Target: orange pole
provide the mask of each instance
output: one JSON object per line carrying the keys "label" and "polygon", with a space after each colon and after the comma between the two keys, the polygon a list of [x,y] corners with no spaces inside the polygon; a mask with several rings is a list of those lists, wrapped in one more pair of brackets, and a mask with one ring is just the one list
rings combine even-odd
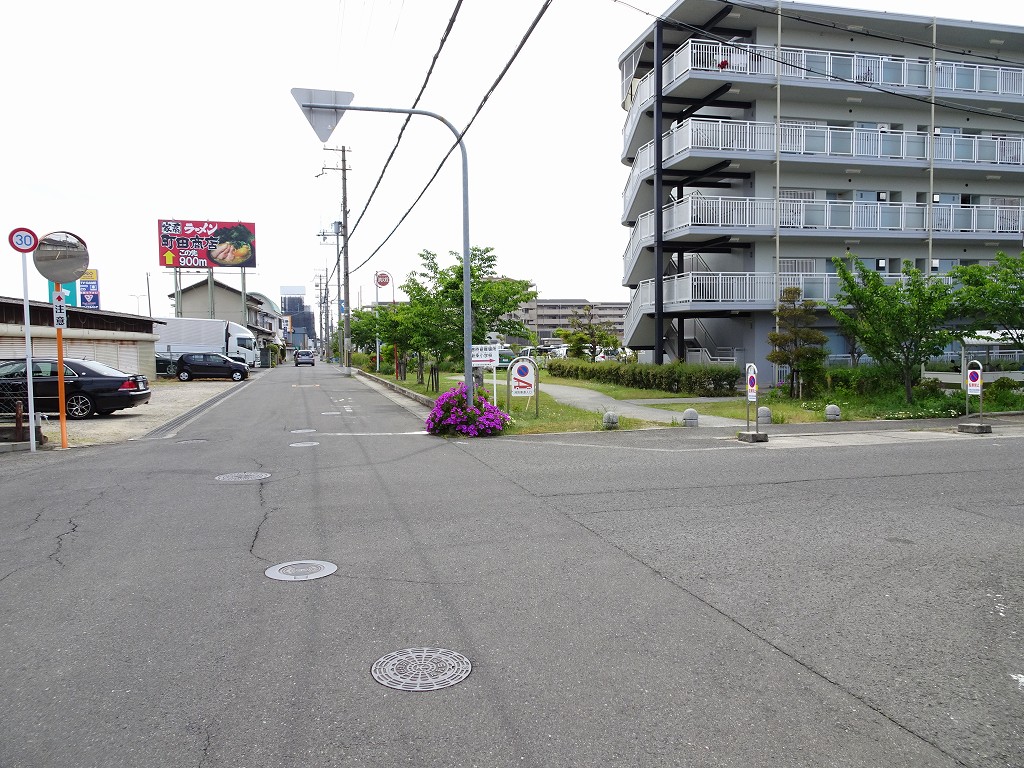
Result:
{"label": "orange pole", "polygon": [[[59,416],[61,439],[61,446],[64,450],[68,448],[68,442],[66,416],[65,389],[65,385],[63,365],[63,343],[62,328],[56,327],[56,334],[57,352],[58,386]],[[55,283],[55,293],[61,292],[61,283]]]}

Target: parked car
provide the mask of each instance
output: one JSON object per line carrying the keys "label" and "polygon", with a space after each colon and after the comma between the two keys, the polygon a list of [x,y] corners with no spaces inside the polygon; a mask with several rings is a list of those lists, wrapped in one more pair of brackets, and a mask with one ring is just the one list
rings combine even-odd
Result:
{"label": "parked car", "polygon": [[172,376],[176,374],[175,366],[176,356],[170,353],[164,352],[155,352],[155,359],[156,367],[155,369],[157,374],[164,374]]}
{"label": "parked car", "polygon": [[236,382],[247,378],[249,370],[246,364],[235,361],[220,353],[187,353],[180,356],[175,364],[177,378],[183,382],[195,378],[229,378]]}
{"label": "parked car", "polygon": [[[65,413],[69,419],[84,419],[94,414],[108,415],[116,411],[134,407],[150,401],[151,393],[147,378],[139,374],[131,374],[93,360],[64,358]],[[32,358],[33,401],[35,410],[42,413],[59,413],[58,366],[56,359]],[[25,359],[0,361],[0,412],[9,413],[14,412],[16,401],[21,400],[26,414],[28,409],[28,392]]]}
{"label": "parked car", "polygon": [[311,366],[315,366],[315,356],[311,350],[296,350],[294,354],[294,362],[295,366],[307,364]]}
{"label": "parked car", "polygon": [[518,355],[510,348],[499,348],[497,369],[507,369],[512,360]]}

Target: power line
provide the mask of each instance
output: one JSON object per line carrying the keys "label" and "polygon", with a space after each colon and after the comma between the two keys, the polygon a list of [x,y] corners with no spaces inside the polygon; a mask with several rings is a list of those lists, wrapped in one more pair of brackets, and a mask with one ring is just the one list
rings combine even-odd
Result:
{"label": "power line", "polygon": [[434,173],[385,239],[358,265],[350,270],[350,274],[357,271],[371,260],[386,244],[408,217],[440,173],[444,165],[452,154],[475,121],[485,105],[515,61],[551,4],[552,0],[544,0],[543,4],[512,54],[503,68],[481,100],[469,121],[459,135],[458,139],[443,157]]}
{"label": "power line", "polygon": [[[463,0],[457,0],[445,30],[433,57],[419,92],[410,108],[415,109],[419,103],[429,82],[441,52],[447,41],[462,5]],[[371,191],[355,223],[352,227],[350,234],[354,233],[370,205],[399,146],[412,115],[407,115],[400,129],[394,145],[381,170],[380,174]]]}

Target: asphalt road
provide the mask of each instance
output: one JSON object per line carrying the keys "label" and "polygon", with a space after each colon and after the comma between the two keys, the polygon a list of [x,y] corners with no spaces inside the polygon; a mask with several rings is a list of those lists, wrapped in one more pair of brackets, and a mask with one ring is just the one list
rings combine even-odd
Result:
{"label": "asphalt road", "polygon": [[[715,430],[656,430],[455,441],[423,435],[421,415],[334,368],[275,368],[152,439],[0,458],[0,767],[120,766],[543,766],[1024,767],[1024,543],[1020,480],[1024,427],[1007,425],[988,436],[922,431],[791,434],[752,446]],[[462,683],[416,693],[384,687],[370,675],[373,662],[398,649],[447,648],[469,657],[473,671]],[[326,578],[284,583],[263,574],[272,565],[309,558],[339,567]],[[256,472],[267,478],[227,481],[217,476]]]}

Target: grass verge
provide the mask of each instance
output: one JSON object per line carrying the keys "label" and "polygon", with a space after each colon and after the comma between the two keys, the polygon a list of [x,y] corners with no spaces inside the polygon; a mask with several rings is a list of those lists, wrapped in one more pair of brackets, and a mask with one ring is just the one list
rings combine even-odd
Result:
{"label": "grass verge", "polygon": [[[566,432],[590,432],[603,430],[603,414],[573,407],[559,402],[543,392],[542,384],[539,405],[539,415],[534,415],[537,410],[533,398],[513,398],[510,408],[505,396],[504,378],[499,374],[497,400],[493,396],[490,377],[485,377],[485,386],[492,402],[512,417],[512,422],[502,431],[504,435],[544,434]],[[381,377],[406,389],[431,398],[436,398],[440,392],[431,391],[426,385],[416,384],[414,375],[410,375],[405,381],[396,381],[391,377]],[[666,426],[663,424],[619,416],[619,429],[642,429]],[[455,386],[463,377],[449,374],[442,374],[440,385],[441,393]]]}

